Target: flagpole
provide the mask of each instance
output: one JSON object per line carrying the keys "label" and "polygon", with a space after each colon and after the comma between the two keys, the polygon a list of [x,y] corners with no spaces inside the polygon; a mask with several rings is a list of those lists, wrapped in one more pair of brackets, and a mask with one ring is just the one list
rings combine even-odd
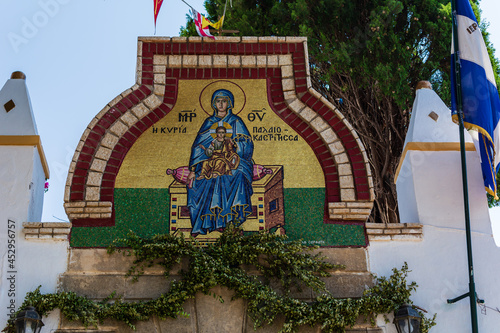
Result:
{"label": "flagpole", "polygon": [[452,10],[453,41],[454,49],[453,59],[455,66],[455,92],[459,126],[460,143],[462,178],[464,203],[465,223],[468,261],[469,281],[469,292],[454,299],[448,299],[448,303],[453,303],[469,296],[471,317],[472,333],[478,333],[477,306],[477,297],[475,289],[471,234],[468,189],[467,171],[466,160],[464,129],[462,104],[461,78],[460,75],[460,64],[457,21],[456,0],[451,0]]}
{"label": "flagpole", "polygon": [[189,7],[193,10],[195,9],[189,4],[185,1],[184,0],[180,0],[183,2]]}

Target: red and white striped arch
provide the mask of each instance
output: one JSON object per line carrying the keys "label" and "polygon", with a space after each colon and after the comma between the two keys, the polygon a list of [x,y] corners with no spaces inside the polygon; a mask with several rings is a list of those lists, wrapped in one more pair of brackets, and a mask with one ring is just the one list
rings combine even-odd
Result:
{"label": "red and white striped arch", "polygon": [[326,219],[330,222],[364,223],[368,217],[374,201],[373,183],[365,149],[353,128],[336,108],[311,87],[306,39],[299,37],[218,37],[215,41],[209,38],[193,37],[186,38],[144,37],[138,40],[137,82],[132,88],[128,89],[111,101],[90,123],[81,138],[70,167],[65,192],[65,209],[74,226],[114,226],[114,183],[122,162],[129,150],[140,135],[171,111],[176,102],[179,80],[202,79],[266,79],[268,86],[268,100],[274,112],[304,138],[314,152],[324,172],[327,210]]}

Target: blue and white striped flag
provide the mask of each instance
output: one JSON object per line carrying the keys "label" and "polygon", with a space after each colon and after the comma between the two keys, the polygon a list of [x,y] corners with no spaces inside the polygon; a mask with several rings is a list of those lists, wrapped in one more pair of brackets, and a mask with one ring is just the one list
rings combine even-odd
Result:
{"label": "blue and white striped flag", "polygon": [[[486,191],[496,197],[496,175],[499,168],[500,156],[499,152],[500,146],[500,129],[499,125],[500,115],[500,101],[493,71],[485,43],[475,16],[468,0],[456,0],[458,44],[460,63],[460,77],[464,119],[464,125],[467,129],[477,131],[471,133],[480,152],[482,170]],[[455,91],[456,80],[455,75],[455,64],[453,56],[456,49],[452,42],[451,80],[452,84],[452,113],[454,121],[458,121],[457,108],[457,103]]]}

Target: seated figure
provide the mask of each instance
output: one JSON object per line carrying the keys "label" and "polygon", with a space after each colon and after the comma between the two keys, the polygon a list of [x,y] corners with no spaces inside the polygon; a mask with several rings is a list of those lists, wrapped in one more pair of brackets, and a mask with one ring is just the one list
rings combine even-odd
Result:
{"label": "seated figure", "polygon": [[216,130],[216,137],[207,149],[202,144],[198,145],[203,149],[208,159],[203,162],[201,171],[198,180],[203,179],[209,179],[224,175],[232,175],[231,171],[238,167],[240,159],[236,151],[237,147],[234,142],[230,138],[226,136],[226,128],[223,126],[219,126]]}

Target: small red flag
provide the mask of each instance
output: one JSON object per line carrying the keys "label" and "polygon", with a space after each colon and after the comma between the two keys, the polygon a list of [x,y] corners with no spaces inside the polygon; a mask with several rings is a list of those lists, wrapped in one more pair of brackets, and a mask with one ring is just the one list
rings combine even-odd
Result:
{"label": "small red flag", "polygon": [[158,15],[163,2],[163,0],[154,0],[154,16],[155,32],[156,30],[156,25],[157,17]]}

